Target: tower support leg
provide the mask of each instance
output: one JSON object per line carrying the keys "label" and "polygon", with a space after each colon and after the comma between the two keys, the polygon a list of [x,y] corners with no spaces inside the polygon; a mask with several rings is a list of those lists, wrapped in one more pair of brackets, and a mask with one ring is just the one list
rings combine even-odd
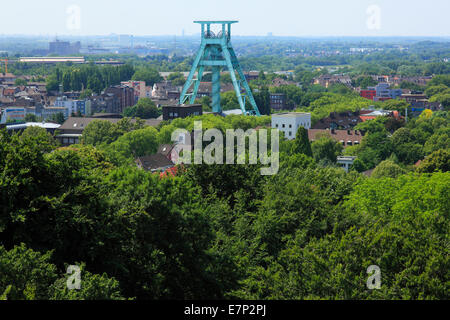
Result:
{"label": "tower support leg", "polygon": [[220,99],[220,70],[221,68],[217,66],[213,66],[215,67],[212,67],[212,108],[213,112],[221,112]]}
{"label": "tower support leg", "polygon": [[197,55],[193,65],[189,74],[186,82],[182,90],[182,92],[180,96],[180,100],[179,102],[180,104],[184,104],[187,98],[187,92],[191,86],[192,84],[192,80],[197,69],[200,61],[203,56],[205,52],[205,46],[203,43]]}
{"label": "tower support leg", "polygon": [[247,112],[243,101],[241,93],[240,86],[237,81],[235,73],[231,59],[231,56],[229,52],[227,47],[225,45],[222,47],[222,51],[228,68],[235,91],[240,107],[244,115],[248,113]]}
{"label": "tower support leg", "polygon": [[237,59],[236,55],[233,48],[230,47],[229,49],[233,66],[233,67],[238,73],[242,83],[245,89],[251,105],[252,105],[254,113],[258,116],[260,116],[260,113],[255,101],[251,90],[247,82],[244,74]]}

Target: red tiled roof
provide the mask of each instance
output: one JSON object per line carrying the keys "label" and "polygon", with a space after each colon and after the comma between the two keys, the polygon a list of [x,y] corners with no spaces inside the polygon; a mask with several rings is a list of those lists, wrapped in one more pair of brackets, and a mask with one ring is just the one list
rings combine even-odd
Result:
{"label": "red tiled roof", "polygon": [[15,89],[5,88],[3,92],[3,95],[7,96],[8,95],[14,95],[15,93]]}
{"label": "red tiled roof", "polygon": [[[316,140],[318,134],[326,134],[330,136],[330,137],[338,142],[343,143],[344,148],[349,145],[354,145],[356,141],[357,143],[361,143],[363,136],[361,132],[356,130],[338,130],[318,129],[308,129],[308,137],[310,141]],[[347,144],[350,140],[351,144]]]}
{"label": "red tiled roof", "polygon": [[373,120],[376,119],[376,116],[360,116],[359,118],[364,122],[369,120]]}

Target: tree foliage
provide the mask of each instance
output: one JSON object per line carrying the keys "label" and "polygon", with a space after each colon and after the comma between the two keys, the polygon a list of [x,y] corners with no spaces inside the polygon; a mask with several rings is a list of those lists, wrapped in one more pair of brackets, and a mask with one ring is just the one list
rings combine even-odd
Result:
{"label": "tree foliage", "polygon": [[295,140],[293,146],[293,153],[300,153],[312,157],[313,153],[312,152],[311,145],[308,136],[308,131],[303,127],[299,127],[297,131]]}
{"label": "tree foliage", "polygon": [[[280,166],[277,175],[261,176],[260,165],[195,164],[179,168],[176,177],[163,177],[137,168],[133,161],[136,156],[154,153],[160,143],[170,142],[171,133],[177,128],[192,130],[194,121],[203,120],[203,128],[246,129],[269,125],[270,117],[229,116],[223,117],[208,114],[165,122],[156,129],[125,118],[114,124],[94,120],[86,129],[81,144],[60,148],[42,128],[29,128],[21,133],[10,134],[5,130],[0,131],[0,299],[336,299],[448,299],[449,260],[448,255],[449,206],[448,195],[450,190],[448,144],[448,121],[446,112],[435,112],[428,118],[415,118],[392,133],[387,130],[385,121],[375,120],[359,125],[366,131],[361,145],[347,148],[344,152],[358,155],[359,171],[375,168],[371,178],[323,163],[323,159],[333,160],[342,146],[328,138],[320,138],[310,145],[305,128],[299,129],[295,140],[281,140],[280,145]],[[381,290],[366,290],[367,267],[374,264],[381,268]],[[68,264],[81,266],[81,290],[69,290],[66,285]],[[426,157],[414,173],[411,165],[416,151]]]}
{"label": "tree foliage", "polygon": [[157,118],[162,114],[161,110],[157,108],[154,102],[149,98],[143,98],[139,99],[136,105],[132,106],[126,108],[123,113],[125,117],[133,117],[131,118],[137,117],[143,119],[148,119]]}

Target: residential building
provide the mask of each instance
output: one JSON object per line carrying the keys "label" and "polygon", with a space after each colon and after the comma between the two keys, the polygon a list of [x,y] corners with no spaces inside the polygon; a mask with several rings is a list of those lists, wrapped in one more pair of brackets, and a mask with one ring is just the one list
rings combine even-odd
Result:
{"label": "residential building", "polygon": [[291,106],[288,106],[287,99],[286,95],[283,93],[271,93],[270,96],[270,108],[273,110],[278,110],[276,111],[283,110],[292,109]]}
{"label": "residential building", "polygon": [[364,136],[363,132],[356,130],[338,130],[332,129],[328,130],[316,129],[309,129],[308,132],[308,137],[311,142],[317,140],[320,136],[326,135],[330,137],[336,141],[342,144],[344,148],[346,147],[360,144]]}
{"label": "residential building", "polygon": [[163,106],[173,105],[177,105],[179,102],[179,100],[177,99],[171,99],[165,98],[167,99],[157,98],[152,98],[151,100],[153,101],[158,108],[160,108]]}
{"label": "residential building", "polygon": [[402,99],[406,101],[407,103],[411,103],[414,102],[427,100],[427,96],[425,94],[421,93],[417,94],[412,93],[408,94],[402,94],[400,97],[400,99]]}
{"label": "residential building", "polygon": [[311,113],[293,112],[288,112],[286,113],[282,113],[272,114],[271,120],[271,124],[272,128],[277,129],[283,132],[285,137],[290,140],[295,139],[296,134],[300,126],[306,129],[310,129],[311,125]]}
{"label": "residential building", "polygon": [[374,87],[370,87],[367,89],[371,90],[375,89],[376,91],[376,96],[372,99],[375,101],[382,101],[391,99],[395,99],[399,97],[403,94],[402,89],[390,89],[390,87],[388,83],[380,83],[376,86]]}
{"label": "residential building", "polygon": [[359,123],[362,122],[361,116],[372,112],[372,110],[359,110],[361,111],[350,112],[352,111],[342,112],[331,112],[329,116],[321,119],[314,124],[313,129],[351,129]]}
{"label": "residential building", "polygon": [[128,80],[130,81],[125,81],[121,82],[121,85],[124,86],[130,87],[134,89],[135,101],[136,103],[138,100],[138,99],[147,97],[146,85],[145,81],[138,81]]}
{"label": "residential building", "polygon": [[432,76],[425,76],[405,77],[401,77],[395,76],[393,77],[389,77],[388,83],[392,86],[399,85],[403,82],[413,83],[420,86],[426,86],[428,82],[432,80]]}
{"label": "residential building", "polygon": [[244,76],[248,82],[252,80],[255,80],[259,78],[259,71],[251,71],[247,72],[244,72]]}
{"label": "residential building", "polygon": [[21,107],[7,107],[2,110],[2,114],[0,123],[6,123],[9,121],[24,121],[26,113],[26,112],[25,108]]}
{"label": "residential building", "polygon": [[120,103],[119,99],[116,95],[112,94],[102,94],[97,96],[93,96],[89,98],[91,105],[90,110],[88,107],[86,114],[89,115],[96,113],[109,113],[120,114],[119,109],[120,111]]}
{"label": "residential building", "polygon": [[86,106],[90,104],[90,101],[84,100],[75,100],[69,99],[65,96],[61,97],[59,97],[55,100],[54,105],[54,107],[64,108],[67,110],[64,114],[65,118],[66,118],[73,114],[77,114],[86,115]]}
{"label": "residential building", "polygon": [[118,108],[115,110],[108,111],[114,113],[122,113],[125,108],[131,106],[135,105],[135,98],[134,89],[130,87],[119,85],[115,85],[117,86],[112,86],[104,90],[103,94],[111,94],[117,97],[119,101]]}
{"label": "residential building", "polygon": [[20,92],[20,88],[18,87],[5,87],[4,89],[3,87],[2,96],[5,97],[10,98],[14,98],[16,94]]}
{"label": "residential building", "polygon": [[180,90],[177,87],[173,86],[171,81],[162,81],[164,82],[155,83],[152,88],[151,96],[152,98],[161,99],[167,99],[168,97],[168,93],[171,92],[176,92]]}
{"label": "residential building", "polygon": [[361,90],[360,91],[360,96],[370,100],[374,100],[374,98],[376,95],[376,90],[374,89],[363,89]]}
{"label": "residential building", "polygon": [[351,85],[351,78],[347,75],[330,75],[326,74],[328,75],[322,75],[317,78],[315,78],[313,83],[316,84],[323,86],[327,88],[331,85],[336,84],[342,84],[350,87]]}
{"label": "residential building", "polygon": [[294,81],[285,80],[285,79],[277,77],[272,81],[272,85],[275,87],[279,87],[285,85],[296,85],[298,84]]}
{"label": "residential building", "polygon": [[62,113],[66,119],[68,116],[67,108],[63,107],[50,107],[36,106],[36,116],[40,117],[44,120],[48,120],[58,113]]}
{"label": "residential building", "polygon": [[206,96],[212,97],[212,82],[200,82],[199,87],[197,93],[197,98],[200,98]]}
{"label": "residential building", "polygon": [[63,55],[78,54],[81,48],[81,44],[79,41],[72,44],[69,42],[65,41],[61,41],[56,39],[56,40],[49,43],[49,53],[52,54]]}
{"label": "residential building", "polygon": [[139,157],[135,160],[136,165],[137,163],[138,168],[148,171],[153,172],[157,172],[164,171],[174,166],[174,163],[170,160],[163,154],[159,153],[156,153],[156,154]]}
{"label": "residential building", "polygon": [[202,105],[200,104],[184,104],[182,105],[178,105],[164,106],[162,107],[163,115],[163,120],[171,120],[177,118],[185,118],[189,116],[202,115]]}

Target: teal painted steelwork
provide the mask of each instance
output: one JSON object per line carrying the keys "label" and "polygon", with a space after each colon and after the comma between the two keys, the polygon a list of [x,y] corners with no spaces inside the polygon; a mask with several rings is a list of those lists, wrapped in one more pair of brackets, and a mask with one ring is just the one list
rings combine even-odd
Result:
{"label": "teal painted steelwork", "polygon": [[[231,36],[231,24],[239,22],[237,21],[195,21],[193,22],[201,24],[201,44],[181,94],[179,103],[184,104],[189,98],[189,103],[194,103],[203,74],[205,66],[212,69],[212,106],[213,112],[223,112],[220,103],[220,73],[222,68],[226,67],[230,73],[231,78],[238,101],[243,114],[248,115],[260,115],[260,113],[248,84],[230,42]],[[211,29],[211,24],[221,24],[221,30],[215,33]],[[246,110],[246,97],[252,108],[252,110]],[[246,94],[241,94],[241,84]],[[193,85],[192,93],[187,93],[192,86]],[[197,71],[197,79],[193,79]],[[236,76],[235,71],[239,76],[239,80]]]}

